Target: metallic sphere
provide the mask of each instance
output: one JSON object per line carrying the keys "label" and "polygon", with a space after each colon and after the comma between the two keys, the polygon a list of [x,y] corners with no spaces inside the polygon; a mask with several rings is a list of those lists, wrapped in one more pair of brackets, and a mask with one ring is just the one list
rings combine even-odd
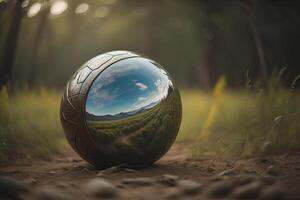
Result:
{"label": "metallic sphere", "polygon": [[61,121],[67,139],[74,150],[84,159],[98,168],[103,168],[115,165],[124,164],[134,167],[143,167],[153,163],[168,151],[176,137],[180,126],[182,109],[179,92],[169,74],[158,64],[152,60],[140,56],[134,53],[126,51],[113,51],[95,57],[82,65],[67,84],[61,103]]}

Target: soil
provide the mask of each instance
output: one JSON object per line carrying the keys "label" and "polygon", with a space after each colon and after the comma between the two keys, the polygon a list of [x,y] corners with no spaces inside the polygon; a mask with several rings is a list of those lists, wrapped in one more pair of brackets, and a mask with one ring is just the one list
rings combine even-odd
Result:
{"label": "soil", "polygon": [[[121,167],[115,167],[100,171],[94,168],[83,160],[72,151],[61,153],[57,153],[41,158],[15,161],[0,168],[0,175],[14,178],[30,186],[34,190],[41,188],[54,188],[61,193],[66,194],[73,199],[98,199],[86,192],[86,183],[92,179],[99,178],[104,179],[113,184],[118,190],[118,195],[112,198],[119,199],[141,200],[166,199],[220,199],[249,198],[255,199],[259,197],[264,198],[261,194],[270,187],[276,186],[274,191],[280,190],[280,195],[270,196],[273,199],[280,199],[281,194],[287,199],[300,199],[300,153],[294,153],[262,158],[254,158],[232,159],[228,160],[220,158],[204,157],[197,160],[193,160],[189,158],[188,149],[188,144],[175,144],[166,155],[153,165],[147,168],[138,170],[132,170]],[[181,191],[179,186],[161,184],[158,181],[163,175],[174,175],[177,180],[190,180],[201,185],[197,190],[184,194],[178,191]],[[249,182],[258,180],[263,183],[258,190],[250,190],[250,194],[237,195],[237,190],[246,184],[241,181],[236,181],[251,177]],[[123,179],[147,177],[151,179],[154,183],[146,184],[125,184]],[[226,181],[233,183],[232,189],[220,195],[216,193],[221,191]],[[218,181],[220,189],[211,189]],[[26,199],[31,199],[31,194]],[[257,193],[257,195],[251,195],[251,193]]]}

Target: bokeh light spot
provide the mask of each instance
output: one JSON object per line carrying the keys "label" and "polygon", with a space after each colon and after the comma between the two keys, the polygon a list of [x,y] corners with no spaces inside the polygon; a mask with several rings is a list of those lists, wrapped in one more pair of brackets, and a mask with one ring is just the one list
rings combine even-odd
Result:
{"label": "bokeh light spot", "polygon": [[68,7],[68,6],[67,2],[62,0],[58,0],[58,1],[53,2],[51,7],[50,12],[53,15],[59,15],[63,13]]}
{"label": "bokeh light spot", "polygon": [[77,14],[82,14],[86,13],[89,9],[89,4],[85,3],[82,3],[80,4],[76,7],[75,12]]}
{"label": "bokeh light spot", "polygon": [[95,12],[95,16],[98,18],[102,18],[108,15],[110,11],[110,9],[108,7],[104,6],[97,8]]}
{"label": "bokeh light spot", "polygon": [[27,13],[27,15],[29,18],[32,17],[36,16],[40,11],[42,7],[42,4],[38,2],[33,4],[32,4],[29,9]]}

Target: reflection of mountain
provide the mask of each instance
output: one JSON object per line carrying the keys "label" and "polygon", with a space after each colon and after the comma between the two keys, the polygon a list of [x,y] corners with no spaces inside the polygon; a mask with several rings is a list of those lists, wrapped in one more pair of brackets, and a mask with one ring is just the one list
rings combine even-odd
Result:
{"label": "reflection of mountain", "polygon": [[119,114],[112,115],[110,114],[99,116],[86,112],[87,114],[87,120],[96,121],[102,120],[100,121],[107,120],[113,120],[122,119],[142,113],[149,110],[159,103],[159,101],[148,104],[148,105],[145,106],[131,111],[118,113]]}

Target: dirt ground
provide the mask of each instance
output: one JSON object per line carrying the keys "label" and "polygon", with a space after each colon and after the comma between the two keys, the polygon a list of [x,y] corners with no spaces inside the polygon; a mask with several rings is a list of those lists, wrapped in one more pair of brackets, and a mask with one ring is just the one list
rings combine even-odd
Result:
{"label": "dirt ground", "polygon": [[[0,167],[0,175],[12,177],[26,184],[34,191],[49,191],[44,193],[40,199],[93,199],[104,198],[140,200],[155,199],[223,199],[300,199],[300,153],[287,154],[265,158],[236,159],[226,160],[219,158],[211,158],[207,157],[197,160],[193,160],[188,158],[187,144],[175,144],[167,154],[153,165],[147,168],[139,170],[132,170],[121,167],[115,167],[100,171],[97,170],[81,159],[71,150],[65,153],[54,154],[48,157],[40,158],[29,160],[15,161],[10,164]],[[89,182],[95,178],[99,178],[113,184],[115,188],[111,195],[98,195],[93,193],[87,186]],[[34,194],[30,193],[24,197],[28,199],[34,198]],[[52,195],[51,193],[63,194],[61,195]],[[189,180],[186,182],[181,180]]]}

